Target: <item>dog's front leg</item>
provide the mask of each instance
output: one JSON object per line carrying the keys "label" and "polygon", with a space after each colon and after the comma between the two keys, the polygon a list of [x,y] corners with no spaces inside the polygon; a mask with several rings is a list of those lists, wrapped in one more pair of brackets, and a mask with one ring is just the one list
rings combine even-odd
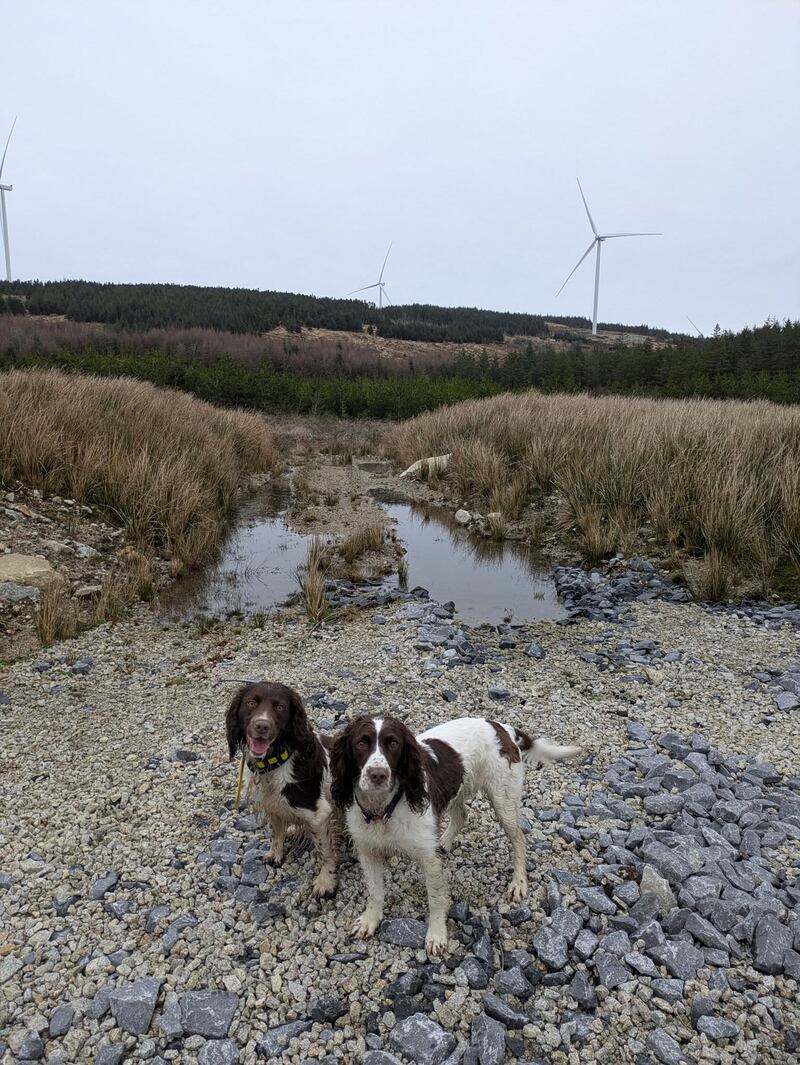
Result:
{"label": "dog's front leg", "polygon": [[270,817],[271,839],[271,845],[269,850],[264,857],[265,862],[276,867],[282,865],[284,858],[284,847],[287,825],[282,819],[275,817]]}
{"label": "dog's front leg", "polygon": [[327,816],[322,824],[314,833],[314,838],[320,853],[321,866],[313,887],[313,894],[317,899],[332,898],[335,894],[338,886],[337,863],[338,859],[337,850],[337,841],[331,818]]}
{"label": "dog's front leg", "polygon": [[429,955],[436,957],[444,955],[447,950],[447,930],[446,923],[449,906],[449,890],[442,860],[436,850],[422,852],[417,858],[422,868],[425,880],[428,901],[429,919],[425,943],[425,948]]}
{"label": "dog's front leg", "polygon": [[367,851],[363,851],[359,849],[358,856],[364,875],[367,891],[367,905],[365,911],[355,922],[353,928],[353,935],[359,938],[369,938],[374,935],[383,917],[384,903],[384,863],[382,855]]}

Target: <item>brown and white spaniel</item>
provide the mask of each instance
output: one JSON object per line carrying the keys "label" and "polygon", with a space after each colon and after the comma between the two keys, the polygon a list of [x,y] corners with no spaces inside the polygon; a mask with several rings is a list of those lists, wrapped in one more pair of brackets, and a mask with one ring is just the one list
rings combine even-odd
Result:
{"label": "brown and white spaniel", "polygon": [[285,836],[291,826],[310,833],[320,854],[321,866],[313,887],[314,896],[321,898],[332,897],[337,889],[337,840],[329,789],[328,754],[319,736],[311,727],[298,692],[282,684],[269,682],[255,682],[243,686],[233,698],[226,712],[227,737],[231,760],[243,750],[245,759],[247,792],[271,830],[271,847],[264,860],[277,866],[283,863]]}
{"label": "brown and white spaniel", "polygon": [[[405,853],[420,865],[425,879],[429,912],[425,949],[433,956],[444,954],[447,946],[446,918],[449,907],[449,893],[440,851],[451,848],[467,817],[467,802],[480,793],[488,798],[513,850],[513,873],[508,892],[509,899],[516,902],[527,896],[526,845],[519,818],[525,765],[575,758],[582,752],[580,747],[553,745],[507,725],[478,718],[462,718],[441,724],[415,736],[399,719],[361,716],[350,723],[335,741],[331,755],[331,794],[333,802],[344,809],[347,826],[354,841],[366,882],[368,896],[366,908],[353,927],[354,936],[372,937],[381,922],[384,906],[384,858],[391,853]],[[450,822],[442,834],[442,818],[446,813]]]}

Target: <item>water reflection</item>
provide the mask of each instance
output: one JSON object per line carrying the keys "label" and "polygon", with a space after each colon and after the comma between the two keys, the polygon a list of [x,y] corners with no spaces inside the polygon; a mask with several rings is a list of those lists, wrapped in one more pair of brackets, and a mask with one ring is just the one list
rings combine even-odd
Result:
{"label": "water reflection", "polygon": [[485,622],[496,624],[506,620],[522,623],[534,620],[561,618],[566,613],[559,603],[549,567],[526,546],[515,542],[497,542],[474,534],[455,522],[450,511],[443,508],[418,505],[393,497],[375,493],[396,525],[397,535],[407,548],[408,580],[409,588],[419,584],[428,589],[432,598],[441,602],[453,600],[462,619],[473,625]]}
{"label": "water reflection", "polygon": [[296,570],[305,560],[310,537],[298,534],[289,528],[285,516],[290,497],[288,485],[277,482],[253,495],[240,508],[231,534],[217,562],[205,569],[188,575],[176,582],[161,599],[161,611],[172,617],[189,617],[199,614],[217,617],[238,613],[250,615],[273,609],[297,591]]}

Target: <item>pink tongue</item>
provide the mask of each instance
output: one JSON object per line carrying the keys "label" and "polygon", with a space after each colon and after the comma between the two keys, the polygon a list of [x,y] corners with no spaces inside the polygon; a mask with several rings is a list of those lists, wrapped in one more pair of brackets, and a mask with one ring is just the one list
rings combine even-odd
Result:
{"label": "pink tongue", "polygon": [[261,756],[266,753],[270,745],[266,740],[260,739],[249,738],[249,746],[252,753],[257,756]]}

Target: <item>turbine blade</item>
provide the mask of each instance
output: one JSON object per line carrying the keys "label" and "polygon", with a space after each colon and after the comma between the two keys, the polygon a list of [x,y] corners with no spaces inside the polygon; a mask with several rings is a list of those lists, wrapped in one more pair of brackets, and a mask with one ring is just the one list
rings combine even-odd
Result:
{"label": "turbine blade", "polygon": [[588,205],[581,186],[579,179],[576,179],[578,183],[581,195],[590,224],[595,236],[598,236],[598,232],[588,207]]}
{"label": "turbine blade", "polygon": [[0,178],[1,178],[8,148],[14,129],[17,120],[17,116],[15,116],[7,139],[2,157],[0,160]]}
{"label": "turbine blade", "polygon": [[688,320],[697,332],[700,337],[704,337],[703,333],[690,317],[686,315],[687,320]]}
{"label": "turbine blade", "polygon": [[355,294],[359,292],[378,287],[378,283],[372,283],[374,284],[367,285],[353,291],[347,294],[348,296]]}
{"label": "turbine blade", "polygon": [[385,268],[392,246],[392,242],[391,241],[384,260],[381,269],[379,277],[379,282],[381,282],[383,278],[383,275]]}
{"label": "turbine blade", "polygon": [[561,287],[556,294],[556,298],[559,295],[578,268],[594,248],[598,238],[595,238],[586,250],[576,265],[567,277]]}
{"label": "turbine blade", "polygon": [[383,289],[383,293],[384,299],[385,299],[387,304],[392,305],[392,301],[389,298],[387,293],[386,292],[385,285]]}
{"label": "turbine blade", "polygon": [[648,236],[663,235],[662,233],[652,232],[627,232],[623,233],[609,233],[600,235],[601,239],[623,237],[635,237]]}

